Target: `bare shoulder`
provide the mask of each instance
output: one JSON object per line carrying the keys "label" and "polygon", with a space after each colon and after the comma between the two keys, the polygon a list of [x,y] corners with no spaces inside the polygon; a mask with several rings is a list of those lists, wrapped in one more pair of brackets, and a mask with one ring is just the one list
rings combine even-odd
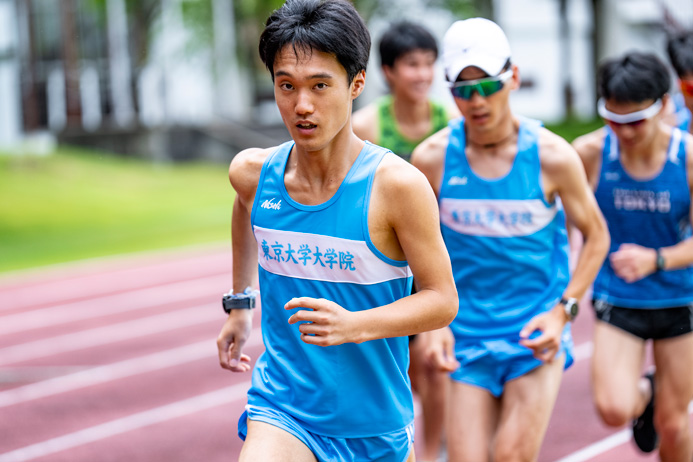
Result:
{"label": "bare shoulder", "polygon": [[595,161],[600,158],[603,149],[603,145],[606,134],[606,128],[601,128],[581,136],[575,139],[572,144],[580,156],[584,163],[590,163]]}
{"label": "bare shoulder", "polygon": [[[578,168],[582,170],[591,162],[586,162],[586,158],[593,157],[594,153],[599,154],[600,150],[594,150],[597,145],[596,136],[592,134],[583,135],[581,140],[573,143],[572,145],[563,138],[556,134],[544,128],[540,130],[539,143],[539,152],[542,171],[551,176],[556,175],[560,176],[572,169]],[[576,145],[581,147],[581,152],[578,152]],[[586,144],[589,140],[589,150]]]}
{"label": "bare shoulder", "polygon": [[275,147],[263,149],[261,148],[250,148],[240,152],[235,156],[231,162],[229,169],[229,179],[232,186],[238,195],[246,202],[252,202],[259,180],[263,165],[268,156],[277,148]]}
{"label": "bare shoulder", "polygon": [[445,157],[450,134],[450,127],[445,127],[427,138],[416,147],[412,154],[411,163],[424,172],[432,167],[442,166],[442,162]]}
{"label": "bare shoulder", "polygon": [[374,190],[389,201],[393,198],[398,198],[392,202],[403,206],[402,212],[409,206],[413,207],[426,195],[433,192],[425,175],[415,167],[396,155],[390,152],[383,159],[378,167],[375,177]]}
{"label": "bare shoulder", "polygon": [[378,143],[378,129],[377,106],[374,102],[358,110],[352,114],[352,128],[354,132],[360,139],[369,141],[376,144]]}

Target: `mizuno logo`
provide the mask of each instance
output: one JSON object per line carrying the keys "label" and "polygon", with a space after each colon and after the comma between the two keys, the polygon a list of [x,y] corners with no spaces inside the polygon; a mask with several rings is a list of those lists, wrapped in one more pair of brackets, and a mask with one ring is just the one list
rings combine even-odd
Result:
{"label": "mizuno logo", "polygon": [[605,179],[608,181],[616,181],[620,180],[620,174],[617,172],[606,172],[605,175]]}
{"label": "mizuno logo", "polygon": [[465,177],[460,177],[454,176],[449,179],[448,184],[449,185],[465,185],[468,183],[468,179],[465,175]]}
{"label": "mizuno logo", "polygon": [[264,209],[273,210],[280,210],[281,206],[281,200],[275,203],[274,200],[276,199],[272,198],[268,200],[266,200],[262,203],[260,207]]}

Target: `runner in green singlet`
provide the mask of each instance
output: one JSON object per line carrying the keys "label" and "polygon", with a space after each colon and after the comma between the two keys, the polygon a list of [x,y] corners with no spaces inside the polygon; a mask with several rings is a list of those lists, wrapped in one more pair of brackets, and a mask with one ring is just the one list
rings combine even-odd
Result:
{"label": "runner in green singlet", "polygon": [[[415,147],[429,136],[447,126],[448,121],[458,115],[453,108],[449,112],[444,105],[429,99],[429,93],[434,77],[434,65],[438,55],[437,43],[432,34],[423,26],[407,21],[391,24],[380,40],[379,47],[382,71],[390,89],[390,94],[381,97],[352,115],[352,129],[360,138],[388,148],[408,162]],[[423,347],[415,337],[410,337],[410,376],[414,392],[418,394],[422,406],[423,422],[422,431],[418,430],[416,440],[424,442],[418,460],[426,462],[439,460],[442,444],[445,401],[446,373],[436,370],[425,361]]]}
{"label": "runner in green singlet", "polygon": [[444,105],[429,98],[429,93],[434,77],[434,65],[438,55],[436,40],[427,29],[420,25],[406,21],[402,21],[394,24],[385,32],[379,43],[382,70],[391,93],[381,97],[372,103],[354,113],[352,123],[354,132],[360,137],[387,148],[407,160],[417,145],[430,135],[447,126],[447,121],[458,115],[452,109],[448,109]]}

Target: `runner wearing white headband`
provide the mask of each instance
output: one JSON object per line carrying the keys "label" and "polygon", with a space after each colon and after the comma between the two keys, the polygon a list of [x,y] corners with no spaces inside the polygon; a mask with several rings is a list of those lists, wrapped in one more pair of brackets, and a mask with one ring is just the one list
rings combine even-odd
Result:
{"label": "runner wearing white headband", "polygon": [[[693,374],[681,372],[693,370],[693,240],[691,234],[693,175],[693,136],[665,122],[665,106],[669,100],[670,74],[665,64],[652,54],[631,53],[621,58],[608,61],[601,66],[598,74],[600,97],[598,109],[608,126],[574,140],[574,145],[581,157],[598,203],[607,221],[611,237],[610,253],[594,283],[593,302],[597,318],[592,359],[594,396],[601,419],[609,426],[622,426],[632,420],[635,443],[643,452],[652,452],[659,446],[660,461],[691,461],[693,448],[687,409],[693,390]],[[656,372],[649,371],[641,378],[647,342],[651,338]]]}
{"label": "runner wearing white headband", "polygon": [[613,123],[620,124],[630,124],[643,121],[651,118],[660,112],[663,106],[661,99],[657,99],[652,105],[644,109],[624,114],[614,113],[606,108],[606,101],[601,97],[598,102],[598,112],[601,117]]}

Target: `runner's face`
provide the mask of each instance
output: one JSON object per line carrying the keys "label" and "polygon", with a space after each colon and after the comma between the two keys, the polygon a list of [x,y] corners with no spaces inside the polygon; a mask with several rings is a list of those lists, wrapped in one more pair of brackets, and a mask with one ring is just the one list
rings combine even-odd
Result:
{"label": "runner's face", "polygon": [[402,96],[412,101],[419,102],[427,100],[429,91],[433,82],[436,57],[435,53],[430,50],[415,49],[404,54],[397,59],[392,67],[388,66],[383,66],[383,72],[393,94],[397,96]]}
{"label": "runner's face", "polygon": [[[616,135],[622,145],[631,147],[643,142],[647,142],[654,135],[662,112],[650,118],[641,120],[626,124],[617,124],[606,120],[606,122]],[[655,100],[646,100],[642,102],[619,102],[612,99],[606,99],[605,104],[607,109],[616,114],[629,114],[646,109],[654,104]]]}
{"label": "runner's face", "polygon": [[274,65],[274,91],[276,102],[283,120],[297,146],[312,151],[324,149],[340,134],[350,130],[350,118],[353,100],[359,95],[365,82],[365,71],[360,73],[348,84],[346,71],[333,55],[314,50],[307,52],[301,50],[295,51],[291,45],[287,45],[277,55]]}
{"label": "runner's face", "polygon": [[[465,118],[465,122],[469,128],[477,130],[489,131],[495,128],[503,117],[510,114],[509,97],[510,92],[519,86],[519,74],[513,65],[513,75],[504,85],[502,89],[486,97],[482,96],[477,92],[474,92],[470,99],[454,98],[456,104],[461,113]],[[476,80],[489,77],[485,72],[478,68],[474,67],[467,67],[459,74],[458,82]]]}

